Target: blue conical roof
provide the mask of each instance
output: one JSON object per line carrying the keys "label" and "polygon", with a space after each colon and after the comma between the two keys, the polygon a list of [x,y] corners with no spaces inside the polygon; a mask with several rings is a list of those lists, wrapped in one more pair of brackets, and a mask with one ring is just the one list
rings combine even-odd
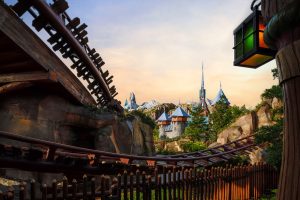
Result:
{"label": "blue conical roof", "polygon": [[180,107],[179,107],[172,113],[171,117],[191,117]]}
{"label": "blue conical roof", "polygon": [[161,116],[156,120],[159,121],[170,121],[170,119],[169,115],[165,112],[163,112]]}
{"label": "blue conical roof", "polygon": [[220,90],[218,92],[217,96],[212,100],[210,102],[211,105],[214,105],[222,99],[224,102],[224,104],[225,102],[228,106],[230,103],[223,91],[221,87]]}

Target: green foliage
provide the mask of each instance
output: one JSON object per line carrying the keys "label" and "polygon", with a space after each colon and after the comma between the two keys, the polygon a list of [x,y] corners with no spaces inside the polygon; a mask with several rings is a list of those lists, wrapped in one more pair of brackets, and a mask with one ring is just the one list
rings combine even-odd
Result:
{"label": "green foliage", "polygon": [[279,73],[277,68],[275,68],[271,70],[273,77],[273,79],[279,78]]}
{"label": "green foliage", "polygon": [[266,89],[261,96],[261,98],[272,99],[275,97],[282,100],[283,98],[283,92],[281,86],[277,85],[273,85],[270,89]]}
{"label": "green foliage", "polygon": [[158,128],[157,124],[153,130],[153,137],[154,141],[158,141],[159,139],[159,126]]}
{"label": "green foliage", "polygon": [[256,143],[259,144],[267,143],[269,144],[267,148],[266,147],[267,158],[266,162],[272,165],[278,169],[280,170],[283,145],[283,141],[281,133],[282,133],[283,129],[283,121],[281,118],[275,125],[271,126],[264,126],[258,129],[256,133],[255,140]]}
{"label": "green foliage", "polygon": [[203,112],[201,106],[198,106],[193,108],[190,114],[191,116],[191,121],[185,129],[184,135],[189,136],[189,138],[193,141],[199,141],[197,140],[206,141],[207,139],[208,125],[204,116],[200,114]]}
{"label": "green foliage", "polygon": [[262,196],[263,197],[259,199],[262,200],[276,200],[276,195],[277,189],[275,189],[271,191],[270,194],[266,194]]}
{"label": "green foliage", "polygon": [[223,102],[219,101],[215,106],[214,109],[215,109],[209,116],[209,140],[212,142],[216,141],[218,133],[225,129],[239,117],[249,112],[249,110],[247,110],[245,106],[240,107],[233,105],[235,106],[229,106]]}
{"label": "green foliage", "polygon": [[207,148],[205,144],[203,142],[199,141],[189,141],[180,145],[181,147],[184,151],[185,152],[193,152],[203,150]]}
{"label": "green foliage", "polygon": [[156,125],[155,121],[141,111],[135,110],[128,112],[125,113],[125,118],[129,119],[133,119],[135,115],[136,116],[139,117],[143,123],[147,124],[148,125],[153,129],[157,126]]}

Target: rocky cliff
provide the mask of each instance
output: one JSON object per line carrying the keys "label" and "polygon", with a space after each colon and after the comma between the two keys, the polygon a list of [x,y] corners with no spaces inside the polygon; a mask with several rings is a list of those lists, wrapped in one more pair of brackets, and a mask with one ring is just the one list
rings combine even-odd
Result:
{"label": "rocky cliff", "polygon": [[[210,145],[209,147],[225,144],[230,142],[244,137],[254,133],[257,129],[263,126],[269,126],[274,124],[273,117],[273,111],[283,107],[282,101],[276,98],[271,99],[264,99],[262,103],[259,105],[255,111],[251,111],[250,113],[240,117],[233,123],[227,128],[220,133],[219,134],[216,142]],[[262,149],[258,148],[250,153],[249,157],[252,163],[260,162],[264,160],[264,153]],[[278,116],[281,117],[283,116]]]}

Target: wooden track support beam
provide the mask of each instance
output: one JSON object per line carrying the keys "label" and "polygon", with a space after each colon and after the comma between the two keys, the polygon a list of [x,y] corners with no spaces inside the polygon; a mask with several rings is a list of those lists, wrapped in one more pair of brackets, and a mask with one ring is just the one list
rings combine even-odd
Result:
{"label": "wooden track support beam", "polygon": [[0,74],[0,83],[20,82],[27,81],[31,81],[48,80],[49,78],[49,74],[48,72],[38,71],[34,71],[34,72],[16,73],[4,74]]}

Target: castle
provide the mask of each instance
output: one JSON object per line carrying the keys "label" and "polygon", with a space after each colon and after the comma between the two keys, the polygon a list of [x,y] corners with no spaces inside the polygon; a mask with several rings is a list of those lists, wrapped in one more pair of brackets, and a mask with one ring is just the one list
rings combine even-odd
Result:
{"label": "castle", "polygon": [[[165,112],[162,113],[162,114],[157,120],[159,127],[159,137],[162,138],[164,137],[171,138],[177,137],[183,134],[186,126],[188,125],[188,119],[190,116],[179,106],[170,116]],[[225,104],[230,105],[230,103],[222,89],[221,83],[220,82],[220,87],[218,92],[215,98],[211,100],[207,98],[206,97],[206,90],[204,86],[204,79],[203,64],[202,66],[202,76],[201,87],[199,93],[199,105],[202,107],[203,111],[201,114],[205,117],[207,122],[209,121],[208,116],[211,111],[211,108],[217,103],[222,100]]]}

